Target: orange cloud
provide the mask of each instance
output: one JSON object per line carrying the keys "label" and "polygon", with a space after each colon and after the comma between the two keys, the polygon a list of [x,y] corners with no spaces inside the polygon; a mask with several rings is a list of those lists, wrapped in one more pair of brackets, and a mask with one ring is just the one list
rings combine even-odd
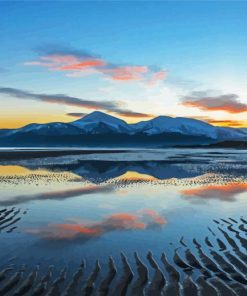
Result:
{"label": "orange cloud", "polygon": [[80,223],[81,222],[74,223],[50,224],[47,228],[35,229],[28,229],[27,232],[39,235],[44,239],[53,240],[62,240],[73,239],[85,241],[89,239],[97,237],[109,232],[116,231],[139,230],[144,230],[154,226],[162,226],[166,224],[166,220],[155,211],[148,209],[135,213],[115,213],[105,217],[102,221],[98,222],[94,222]]}
{"label": "orange cloud", "polygon": [[213,119],[209,117],[205,116],[191,116],[187,118],[197,119],[208,123],[217,126],[230,127],[243,128],[247,127],[247,121],[231,120],[230,119],[222,120]]}
{"label": "orange cloud", "polygon": [[230,113],[240,113],[247,112],[247,104],[243,103],[238,100],[239,99],[238,95],[234,94],[228,94],[217,96],[212,97],[202,96],[204,93],[199,93],[199,95],[191,96],[184,97],[183,99],[182,105],[190,107],[195,107],[205,111],[224,111]]}
{"label": "orange cloud", "polygon": [[191,198],[201,198],[206,200],[211,199],[218,199],[224,201],[234,201],[236,195],[247,191],[247,184],[243,183],[229,183],[231,184],[221,185],[212,185],[202,186],[198,188],[194,188],[187,190],[183,190],[179,192],[186,197]]}
{"label": "orange cloud", "polygon": [[37,60],[29,61],[23,63],[28,66],[41,66],[53,71],[68,71],[67,76],[74,77],[78,77],[82,75],[89,75],[93,73],[101,73],[105,75],[111,79],[117,81],[131,81],[136,80],[154,84],[158,81],[165,80],[167,73],[165,70],[141,65],[142,66],[134,65],[124,65],[114,64],[89,53],[84,51],[80,51],[69,49],[62,49],[56,48],[51,50],[49,49],[44,49]]}
{"label": "orange cloud", "polygon": [[92,67],[101,66],[105,65],[105,62],[98,60],[87,60],[89,61],[78,62],[80,63],[66,65],[59,68],[57,69],[62,70],[82,70],[88,67]]}
{"label": "orange cloud", "polygon": [[247,122],[245,121],[229,120],[216,120],[210,119],[206,121],[209,123],[217,126],[234,127],[239,128],[243,127],[247,127]]}
{"label": "orange cloud", "polygon": [[161,70],[153,74],[148,83],[150,85],[154,85],[159,81],[165,80],[167,76],[167,71]]}
{"label": "orange cloud", "polygon": [[113,80],[119,80],[123,81],[132,80],[140,80],[143,78],[143,74],[148,72],[148,68],[145,66],[121,66],[117,67],[113,67],[108,69],[103,69],[102,72],[109,75]]}

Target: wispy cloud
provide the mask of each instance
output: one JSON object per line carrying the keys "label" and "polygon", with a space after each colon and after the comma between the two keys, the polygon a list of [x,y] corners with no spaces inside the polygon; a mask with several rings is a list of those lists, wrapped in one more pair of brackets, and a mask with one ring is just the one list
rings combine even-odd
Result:
{"label": "wispy cloud", "polygon": [[66,115],[78,118],[85,117],[83,116],[87,115],[87,113],[73,112],[68,112],[70,113],[66,113]]}
{"label": "wispy cloud", "polygon": [[158,67],[155,67],[144,65],[116,64],[106,60],[97,55],[84,51],[75,50],[70,48],[53,46],[39,48],[37,51],[38,55],[37,59],[25,62],[24,64],[28,66],[40,66],[52,71],[58,71],[67,72],[66,76],[75,77],[97,73],[101,73],[110,79],[117,81],[142,81],[150,84],[154,84],[157,82],[165,79],[167,75],[167,71]]}
{"label": "wispy cloud", "polygon": [[[64,94],[45,94],[35,93],[24,90],[13,88],[0,87],[0,94],[4,94],[13,97],[23,99],[27,99],[41,101],[54,104],[59,104],[71,106],[80,107],[92,110],[103,110],[120,115],[120,116],[131,117],[135,118],[138,117],[151,117],[154,115],[150,114],[140,113],[125,109],[120,107],[124,103],[117,101],[105,101],[87,100],[76,97],[69,96]],[[85,115],[84,113],[71,113],[67,115],[78,117],[80,114]]]}
{"label": "wispy cloud", "polygon": [[239,101],[239,96],[236,94],[226,94],[215,96],[209,96],[208,97],[207,92],[192,92],[191,95],[186,96],[182,98],[182,102],[181,104],[185,106],[198,108],[202,110],[209,111],[224,111],[230,113],[238,113],[247,112],[247,104],[243,103]]}
{"label": "wispy cloud", "polygon": [[200,120],[216,126],[229,127],[233,127],[238,128],[245,127],[247,126],[247,122],[246,121],[225,119],[220,120],[214,119],[210,117],[206,116],[192,116],[188,118],[190,118]]}
{"label": "wispy cloud", "polygon": [[136,112],[128,110],[120,109],[121,108],[117,109],[115,109],[117,110],[113,112],[121,116],[135,118],[151,118],[155,116],[153,114],[145,113]]}
{"label": "wispy cloud", "polygon": [[219,126],[233,127],[238,128],[245,127],[247,126],[247,122],[243,121],[233,120],[220,120],[208,119],[208,121],[207,122],[214,125]]}
{"label": "wispy cloud", "polygon": [[53,103],[73,106],[82,107],[89,109],[107,109],[105,110],[113,109],[113,110],[118,107],[119,107],[120,102],[108,101],[103,101],[87,100],[62,94],[46,94],[34,93],[27,91],[19,89],[14,88],[10,88],[0,87],[0,93],[3,94],[22,99],[28,99],[42,101],[50,103]]}
{"label": "wispy cloud", "polygon": [[44,228],[28,229],[27,232],[39,235],[44,239],[51,240],[75,240],[86,241],[89,239],[101,236],[106,233],[114,231],[141,230],[143,230],[155,227],[161,227],[167,223],[166,219],[154,210],[147,209],[136,213],[127,213],[125,212],[115,213],[105,217],[102,221],[96,222],[81,222],[73,223],[51,224]]}

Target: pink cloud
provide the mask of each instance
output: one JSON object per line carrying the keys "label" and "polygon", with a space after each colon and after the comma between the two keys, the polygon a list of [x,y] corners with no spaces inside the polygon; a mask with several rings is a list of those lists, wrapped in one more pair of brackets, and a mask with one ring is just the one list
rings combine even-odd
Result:
{"label": "pink cloud", "polygon": [[68,72],[67,76],[74,77],[79,77],[85,75],[91,75],[95,73],[100,73],[115,81],[120,81],[124,82],[129,81],[141,81],[147,83],[154,84],[165,79],[167,75],[167,71],[160,69],[154,69],[150,67],[143,65],[123,65],[113,64],[107,61],[95,56],[88,54],[81,54],[80,52],[68,50],[59,51],[54,50],[53,52],[49,52],[39,56],[38,60],[28,61],[23,64],[30,66],[38,66],[46,68],[53,71],[64,71]]}
{"label": "pink cloud", "polygon": [[119,66],[119,67],[108,69],[104,69],[102,72],[108,75],[114,80],[126,81],[129,80],[139,80],[143,79],[143,74],[148,73],[149,70],[148,67],[144,66]]}

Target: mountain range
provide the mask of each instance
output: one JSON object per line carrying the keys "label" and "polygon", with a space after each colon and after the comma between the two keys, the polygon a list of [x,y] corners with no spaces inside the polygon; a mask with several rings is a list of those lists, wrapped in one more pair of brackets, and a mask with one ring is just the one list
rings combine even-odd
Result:
{"label": "mountain range", "polygon": [[247,129],[243,128],[217,127],[196,119],[177,117],[160,116],[147,121],[143,121],[133,124],[128,124],[123,120],[99,111],[95,111],[75,121],[69,123],[55,122],[44,124],[33,123],[17,129],[0,129],[0,147],[52,147],[56,146],[65,147],[163,147],[179,145],[205,145],[225,141],[247,141]]}

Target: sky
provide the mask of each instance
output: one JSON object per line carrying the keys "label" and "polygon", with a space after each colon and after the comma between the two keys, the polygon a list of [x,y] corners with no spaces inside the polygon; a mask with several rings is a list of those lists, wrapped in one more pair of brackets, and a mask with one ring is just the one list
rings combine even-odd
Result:
{"label": "sky", "polygon": [[102,111],[132,123],[163,115],[175,117],[189,117],[205,121],[218,126],[247,127],[247,61],[246,57],[247,47],[247,2],[229,1],[179,1],[117,1],[63,2],[0,1],[0,16],[0,128],[17,128],[33,122],[41,123],[61,121],[68,122],[75,120],[95,110]]}

